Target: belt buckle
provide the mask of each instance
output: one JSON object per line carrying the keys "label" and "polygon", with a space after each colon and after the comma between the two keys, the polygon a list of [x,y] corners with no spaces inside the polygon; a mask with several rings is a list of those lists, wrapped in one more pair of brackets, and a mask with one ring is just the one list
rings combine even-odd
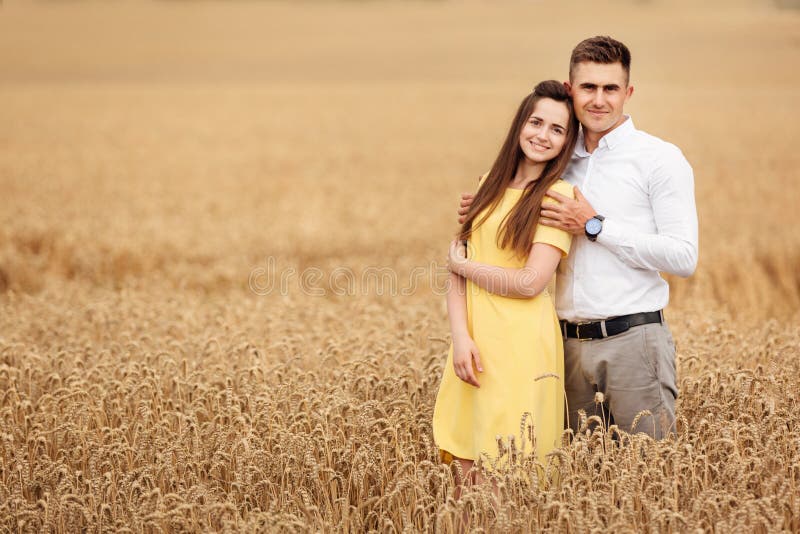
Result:
{"label": "belt buckle", "polygon": [[580,335],[580,327],[583,325],[591,324],[592,321],[586,321],[582,322],[576,323],[576,335],[579,341],[582,342],[593,339],[594,338],[581,338]]}

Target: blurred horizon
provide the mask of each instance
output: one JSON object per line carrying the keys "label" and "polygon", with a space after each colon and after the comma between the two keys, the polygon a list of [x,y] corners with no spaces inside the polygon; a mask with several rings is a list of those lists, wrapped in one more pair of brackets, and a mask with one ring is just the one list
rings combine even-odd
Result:
{"label": "blurred horizon", "polygon": [[[800,15],[768,1],[706,2],[699,6],[690,1],[616,1],[599,10],[592,2],[577,2],[566,8],[546,3],[515,0],[499,3],[476,1],[305,1],[301,2],[127,1],[108,3],[76,0],[67,2],[47,1],[2,5],[0,25],[0,84],[61,82],[86,83],[251,83],[290,84],[337,83],[481,83],[485,81],[520,82],[565,77],[570,49],[583,38],[606,33],[627,43],[633,52],[633,83],[712,83],[694,75],[698,68],[717,69],[723,78],[714,77],[714,85],[742,82],[732,64],[740,63],[749,70],[749,85],[764,77],[777,84],[792,84],[792,77],[771,70],[777,65],[790,65],[800,43],[797,27]],[[660,23],[677,14],[682,18],[679,28]],[[708,55],[719,46],[727,52],[724,57]],[[458,24],[451,23],[454,8],[460,14]],[[772,54],[763,57],[764,47],[772,48]],[[713,32],[706,26],[713,19]]]}

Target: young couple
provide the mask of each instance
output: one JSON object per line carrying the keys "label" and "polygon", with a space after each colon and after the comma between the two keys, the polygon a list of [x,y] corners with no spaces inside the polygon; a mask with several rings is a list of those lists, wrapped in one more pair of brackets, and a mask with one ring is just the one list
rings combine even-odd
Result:
{"label": "young couple", "polygon": [[646,432],[658,440],[674,430],[676,397],[675,346],[662,312],[669,300],[669,288],[660,271],[688,277],[697,265],[698,238],[692,169],[677,147],[637,129],[622,109],[634,92],[629,82],[630,52],[624,44],[609,37],[593,37],[578,44],[571,54],[568,82],[542,81],[521,103],[503,145],[490,171],[480,179],[476,195],[463,195],[460,238],[451,244],[448,264],[451,271],[447,301],[452,342],[435,405],[433,425],[434,437],[443,457],[457,461],[465,474],[479,458],[492,467],[504,462],[497,448],[514,446],[525,454],[534,453],[540,461],[559,444],[565,422],[577,432],[580,412],[598,416],[628,432]]}

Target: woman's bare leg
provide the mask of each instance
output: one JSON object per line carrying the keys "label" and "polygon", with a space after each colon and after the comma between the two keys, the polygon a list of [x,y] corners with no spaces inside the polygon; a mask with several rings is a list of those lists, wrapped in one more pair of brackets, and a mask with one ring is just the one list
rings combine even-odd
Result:
{"label": "woman's bare leg", "polygon": [[[453,469],[456,484],[454,492],[454,497],[457,501],[460,500],[466,488],[474,484],[475,474],[473,471],[474,461],[472,460],[454,457],[451,465]],[[460,519],[460,523],[456,523],[456,532],[461,533],[468,532],[469,518],[469,511],[465,508]]]}
{"label": "woman's bare leg", "polygon": [[474,464],[473,460],[458,458],[453,458],[454,467],[454,472],[456,485],[454,493],[455,500],[460,500],[460,499],[465,487],[473,484],[474,480],[474,474],[472,471]]}
{"label": "woman's bare leg", "polygon": [[[499,510],[500,498],[500,492],[497,478],[493,476],[488,477],[488,482],[491,486],[493,499],[492,503],[496,512]],[[471,482],[472,485],[483,485],[487,483],[487,477],[483,476],[477,469],[473,475]]]}

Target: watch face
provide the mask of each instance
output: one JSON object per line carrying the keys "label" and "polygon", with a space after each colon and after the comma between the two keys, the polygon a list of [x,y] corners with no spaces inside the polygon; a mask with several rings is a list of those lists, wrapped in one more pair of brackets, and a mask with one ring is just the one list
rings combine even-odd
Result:
{"label": "watch face", "polygon": [[592,235],[598,235],[602,228],[602,222],[595,218],[592,218],[587,221],[586,226],[586,231]]}

